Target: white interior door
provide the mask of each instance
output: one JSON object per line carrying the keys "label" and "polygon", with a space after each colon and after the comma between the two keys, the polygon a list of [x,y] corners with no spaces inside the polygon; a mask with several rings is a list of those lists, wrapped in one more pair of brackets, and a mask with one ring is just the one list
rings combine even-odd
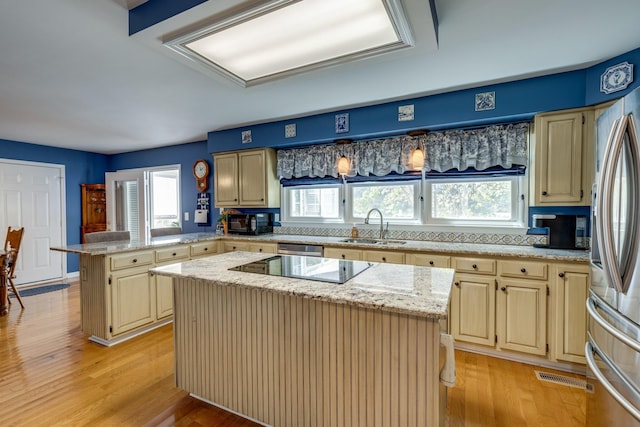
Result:
{"label": "white interior door", "polygon": [[145,178],[143,170],[137,171],[130,171],[108,172],[105,175],[107,214],[107,230],[112,231],[130,231],[132,240],[137,240],[144,241],[146,236],[145,189]]}
{"label": "white interior door", "polygon": [[7,228],[25,227],[16,269],[15,285],[61,279],[63,275],[65,261],[63,253],[49,250],[50,246],[60,246],[64,244],[63,237],[65,226],[62,222],[64,215],[64,166],[32,163],[15,162],[0,160],[0,247],[4,246]]}

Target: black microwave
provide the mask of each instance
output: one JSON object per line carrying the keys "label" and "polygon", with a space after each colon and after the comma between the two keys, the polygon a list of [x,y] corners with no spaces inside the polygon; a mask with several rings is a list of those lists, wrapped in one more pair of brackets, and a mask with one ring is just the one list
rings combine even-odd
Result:
{"label": "black microwave", "polygon": [[258,213],[256,214],[229,214],[227,220],[229,233],[239,234],[256,235],[266,233],[273,233],[273,218],[272,214],[266,213]]}

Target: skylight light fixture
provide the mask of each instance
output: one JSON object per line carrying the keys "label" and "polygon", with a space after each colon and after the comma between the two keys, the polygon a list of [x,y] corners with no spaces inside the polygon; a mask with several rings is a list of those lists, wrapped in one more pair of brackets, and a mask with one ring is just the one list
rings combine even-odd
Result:
{"label": "skylight light fixture", "polygon": [[166,46],[206,66],[244,86],[248,86],[301,72],[354,60],[412,46],[413,38],[399,0],[273,0],[264,2],[259,6],[223,19],[165,42]]}

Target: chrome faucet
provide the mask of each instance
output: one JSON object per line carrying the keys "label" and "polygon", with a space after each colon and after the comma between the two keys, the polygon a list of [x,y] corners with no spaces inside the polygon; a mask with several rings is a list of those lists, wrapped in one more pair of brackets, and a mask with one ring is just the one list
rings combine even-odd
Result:
{"label": "chrome faucet", "polygon": [[369,222],[370,214],[375,211],[376,212],[380,215],[380,227],[379,238],[382,239],[384,238],[384,234],[385,234],[383,226],[383,216],[382,212],[378,209],[377,208],[373,208],[369,210],[367,214],[364,222],[365,224],[369,224]]}

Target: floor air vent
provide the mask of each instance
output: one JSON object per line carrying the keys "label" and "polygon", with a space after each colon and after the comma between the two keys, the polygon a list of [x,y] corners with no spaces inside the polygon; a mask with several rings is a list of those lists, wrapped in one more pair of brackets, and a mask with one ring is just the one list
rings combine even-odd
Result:
{"label": "floor air vent", "polygon": [[586,381],[578,378],[570,377],[553,373],[535,371],[536,376],[539,380],[553,383],[581,389],[586,389],[587,384]]}

